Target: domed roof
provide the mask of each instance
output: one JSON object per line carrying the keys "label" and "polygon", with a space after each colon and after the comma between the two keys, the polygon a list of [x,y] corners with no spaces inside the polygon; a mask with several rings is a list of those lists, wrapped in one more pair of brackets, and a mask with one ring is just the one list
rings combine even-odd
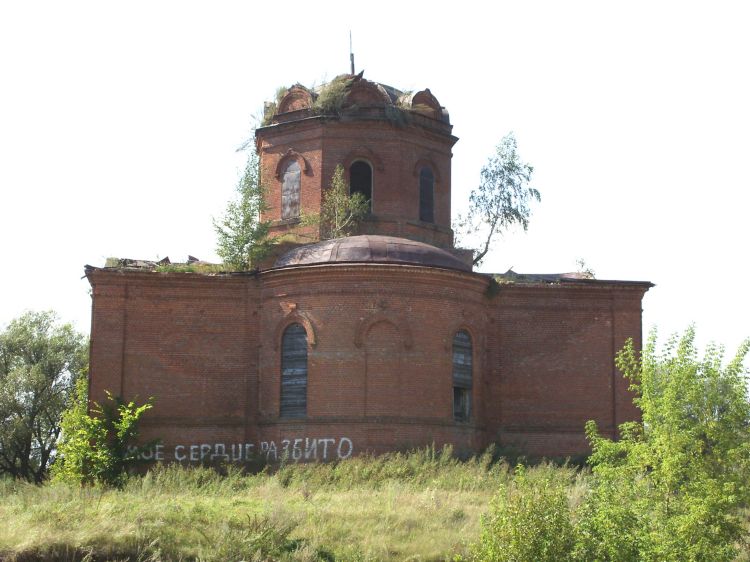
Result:
{"label": "domed roof", "polygon": [[299,83],[279,90],[276,101],[265,102],[264,110],[263,127],[306,118],[312,115],[355,115],[364,112],[370,114],[375,107],[387,111],[391,119],[404,112],[430,118],[450,126],[450,118],[447,110],[428,89],[417,92],[403,92],[391,86],[363,78],[363,71],[358,74],[342,74],[316,88],[308,88]]}
{"label": "domed roof", "polygon": [[421,242],[396,237],[377,235],[360,235],[329,240],[298,247],[282,255],[276,262],[274,267],[282,267],[334,263],[381,263],[408,264],[471,271],[471,266],[463,262],[449,252]]}

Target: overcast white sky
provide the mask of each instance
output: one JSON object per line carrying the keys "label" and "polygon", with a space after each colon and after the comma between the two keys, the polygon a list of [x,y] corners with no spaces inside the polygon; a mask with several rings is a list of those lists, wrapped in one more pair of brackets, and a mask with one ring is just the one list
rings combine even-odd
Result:
{"label": "overcast white sky", "polygon": [[695,322],[701,338],[725,343],[731,352],[750,332],[748,221],[750,181],[750,21],[743,2],[414,2],[357,8],[353,2],[7,2],[0,3],[0,258],[3,266],[0,327],[25,310],[53,309],[84,332],[89,332],[90,300],[83,265],[103,265],[106,256],[184,260],[188,254],[216,261],[211,217],[220,215],[233,190],[244,158],[234,151],[247,137],[255,116],[279,85],[318,84],[348,70],[348,31],[352,29],[357,68],[368,78],[402,89],[429,88],[449,111],[458,138],[453,157],[453,212],[463,209],[485,161],[504,134],[514,130],[522,157],[535,166],[534,184],[543,194],[527,232],[508,233],[485,261],[482,271],[557,272],[576,270],[576,258],[583,258],[600,279],[648,280],[657,284],[644,299],[644,332],[656,324],[663,336]]}

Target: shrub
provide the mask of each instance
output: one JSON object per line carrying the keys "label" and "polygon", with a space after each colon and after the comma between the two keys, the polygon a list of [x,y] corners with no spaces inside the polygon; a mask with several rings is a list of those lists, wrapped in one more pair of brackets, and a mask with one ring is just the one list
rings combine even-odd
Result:
{"label": "shrub", "polygon": [[491,502],[489,513],[482,518],[480,540],[473,550],[471,559],[501,562],[508,561],[562,562],[570,559],[575,541],[571,507],[568,498],[568,492],[574,472],[571,468],[542,465],[530,470],[518,464],[512,477]]}
{"label": "shrub", "polygon": [[82,377],[76,384],[74,400],[70,408],[64,412],[61,424],[62,434],[58,448],[58,457],[53,467],[53,474],[55,479],[82,484],[100,483],[111,486],[121,486],[127,468],[136,462],[144,447],[134,447],[130,444],[137,438],[137,425],[143,414],[152,407],[152,399],[139,407],[132,401],[127,403],[107,393],[107,402],[103,406],[95,403],[91,416],[88,412],[88,384]]}
{"label": "shrub", "polygon": [[278,522],[263,516],[253,516],[247,515],[245,521],[230,521],[219,526],[210,534],[205,535],[211,545],[210,554],[204,559],[208,562],[212,561],[243,560],[256,561],[277,560],[284,555],[293,552],[299,545],[298,541],[291,540],[289,536],[294,529],[296,525],[290,522]]}
{"label": "shrub", "polygon": [[618,368],[631,380],[636,402],[642,412],[642,421],[623,424],[620,428],[621,440],[613,441],[600,436],[593,421],[588,423],[587,432],[592,445],[593,485],[579,524],[578,559],[625,561],[705,560],[715,562],[733,560],[737,554],[736,544],[747,536],[738,511],[750,498],[748,483],[750,472],[750,407],[742,362],[750,347],[750,340],[744,343],[735,357],[726,367],[722,365],[723,349],[714,345],[708,346],[703,359],[699,359],[694,343],[695,333],[691,327],[681,338],[673,336],[662,353],[657,351],[654,332],[640,357],[630,340],[617,357]]}
{"label": "shrub", "polygon": [[313,104],[312,110],[317,114],[330,115],[338,115],[341,110],[347,94],[353,81],[349,75],[340,75],[321,87],[320,91]]}

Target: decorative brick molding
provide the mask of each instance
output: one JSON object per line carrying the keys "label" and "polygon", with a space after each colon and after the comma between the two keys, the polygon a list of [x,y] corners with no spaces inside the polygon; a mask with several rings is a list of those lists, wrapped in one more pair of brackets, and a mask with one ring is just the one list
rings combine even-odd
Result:
{"label": "decorative brick molding", "polygon": [[439,168],[435,162],[431,158],[427,157],[423,157],[418,160],[415,164],[413,170],[413,176],[419,179],[420,172],[423,167],[428,167],[432,172],[436,183],[441,182],[441,177],[440,173]]}
{"label": "decorative brick molding", "polygon": [[281,176],[289,161],[293,159],[297,161],[302,171],[307,175],[312,175],[312,170],[307,160],[298,152],[290,148],[286,152],[278,161],[274,174],[276,179],[280,181]]}
{"label": "decorative brick molding", "polygon": [[288,326],[295,323],[299,323],[304,327],[307,334],[308,347],[314,348],[317,344],[317,337],[314,325],[309,314],[292,309],[277,325],[274,334],[273,349],[278,350],[282,335]]}
{"label": "decorative brick molding", "polygon": [[408,321],[403,316],[386,311],[381,311],[373,314],[361,320],[357,326],[354,337],[354,345],[358,348],[362,347],[365,339],[370,328],[376,324],[382,322],[386,322],[392,324],[397,330],[402,338],[403,349],[408,350],[413,347],[413,340]]}
{"label": "decorative brick molding", "polygon": [[306,88],[298,84],[290,87],[279,103],[276,113],[280,114],[303,109],[311,108],[313,100],[310,91]]}
{"label": "decorative brick molding", "polygon": [[367,161],[376,171],[383,171],[385,167],[382,158],[375,153],[372,149],[366,146],[357,146],[351,150],[343,160],[342,165],[347,171],[355,161],[362,160]]}

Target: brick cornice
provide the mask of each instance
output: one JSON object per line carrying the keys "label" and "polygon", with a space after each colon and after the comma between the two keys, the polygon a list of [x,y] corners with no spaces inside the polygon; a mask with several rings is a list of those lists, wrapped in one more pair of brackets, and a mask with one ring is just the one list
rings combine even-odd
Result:
{"label": "brick cornice", "polygon": [[180,272],[160,272],[121,268],[89,268],[86,272],[86,276],[92,286],[100,284],[114,285],[135,284],[143,286],[150,286],[162,288],[167,287],[177,287],[194,288],[198,286],[209,286],[214,287],[219,284],[232,285],[243,287],[257,276],[256,271],[215,274]]}

